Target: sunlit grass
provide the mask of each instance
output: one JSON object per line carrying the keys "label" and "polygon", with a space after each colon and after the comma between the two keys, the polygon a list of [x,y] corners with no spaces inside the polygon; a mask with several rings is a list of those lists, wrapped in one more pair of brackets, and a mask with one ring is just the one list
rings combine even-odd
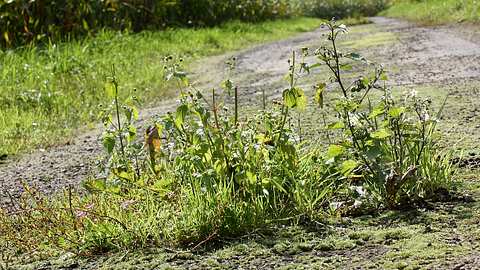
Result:
{"label": "sunlit grass", "polygon": [[50,45],[42,48],[24,48],[0,52],[0,154],[13,155],[27,150],[54,144],[67,139],[75,129],[86,124],[96,122],[98,105],[106,101],[103,89],[105,78],[114,64],[125,93],[134,88],[138,89],[137,94],[142,100],[152,102],[164,96],[168,91],[162,77],[164,56],[171,54],[183,55],[188,63],[203,57],[241,48],[252,44],[286,37],[296,33],[315,29],[320,23],[319,19],[297,18],[295,19],[274,21],[255,24],[232,22],[218,27],[202,29],[175,29],[159,32],[145,32],[137,34],[118,33],[109,31],[100,33],[96,36],[82,40]]}
{"label": "sunlit grass", "polygon": [[401,0],[396,0],[389,9],[382,13],[382,15],[393,17],[405,18],[414,21],[426,24],[452,23],[461,22],[480,22],[480,2],[473,0],[427,0],[423,1]]}

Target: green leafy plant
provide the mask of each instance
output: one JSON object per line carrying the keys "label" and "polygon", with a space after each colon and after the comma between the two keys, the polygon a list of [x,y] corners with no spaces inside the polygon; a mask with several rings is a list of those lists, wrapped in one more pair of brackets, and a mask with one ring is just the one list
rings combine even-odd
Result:
{"label": "green leafy plant", "polygon": [[[332,74],[332,80],[336,85],[342,96],[334,106],[338,121],[329,125],[328,129],[341,131],[344,138],[329,146],[327,156],[331,157],[333,162],[338,162],[342,172],[352,172],[356,179],[361,178],[368,191],[379,197],[389,207],[395,207],[400,197],[415,199],[428,197],[437,189],[449,184],[451,168],[448,164],[449,154],[441,154],[433,138],[438,116],[431,116],[430,102],[412,95],[401,102],[394,99],[390,90],[382,83],[387,77],[383,67],[372,63],[356,53],[343,53],[338,50],[337,37],[348,32],[345,25],[332,21],[324,25],[328,31],[328,45],[321,47],[315,51],[315,55],[319,62],[311,65],[309,69],[325,65]],[[342,77],[343,72],[351,69],[353,63],[359,63],[367,66],[372,70],[370,74],[365,74],[348,84]],[[316,89],[316,98],[317,102],[323,103],[326,83]],[[373,91],[380,91],[380,96],[371,98]]]}
{"label": "green leafy plant", "polygon": [[[113,178],[115,183],[130,182],[136,182],[140,178],[141,168],[139,157],[143,151],[143,146],[137,139],[137,129],[134,125],[134,121],[138,120],[138,111],[135,105],[139,103],[137,96],[129,96],[122,101],[119,95],[119,87],[114,68],[112,68],[112,73],[105,85],[105,90],[108,97],[112,99],[112,103],[102,109],[100,117],[102,120],[105,130],[102,136],[102,142],[107,154],[105,167],[108,177]],[[86,187],[90,189],[95,188],[97,181],[87,182]]]}

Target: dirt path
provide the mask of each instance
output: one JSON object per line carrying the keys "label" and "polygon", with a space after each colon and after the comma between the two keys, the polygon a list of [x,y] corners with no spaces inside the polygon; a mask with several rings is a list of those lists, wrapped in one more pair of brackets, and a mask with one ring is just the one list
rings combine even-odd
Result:
{"label": "dirt path", "polygon": [[[352,48],[378,62],[383,63],[391,70],[390,79],[397,85],[439,85],[465,83],[472,85],[480,81],[480,36],[469,31],[451,26],[447,27],[429,28],[419,27],[397,20],[382,18],[373,18],[373,24],[352,27],[348,40],[342,42],[342,46]],[[79,182],[89,176],[99,174],[95,169],[95,163],[101,155],[101,147],[99,143],[100,130],[79,135],[69,144],[55,147],[11,160],[0,166],[0,202],[7,202],[10,196],[17,197],[22,191],[22,181],[46,193],[58,191],[70,185],[78,187]],[[258,104],[258,95],[264,88],[269,99],[279,97],[284,85],[282,79],[287,69],[287,61],[291,54],[292,49],[298,49],[305,46],[314,48],[320,44],[322,29],[302,34],[293,38],[255,47],[236,53],[238,60],[237,70],[234,81],[241,82],[240,92],[242,105]],[[199,88],[216,85],[224,72],[224,62],[231,54],[204,59],[201,64],[194,67],[194,77],[200,78],[197,84]],[[142,112],[140,125],[154,115],[164,113],[175,105],[175,100],[167,100],[156,107]],[[459,96],[465,99],[465,107],[470,113],[478,103],[476,95],[479,91],[477,86],[468,94],[456,91]],[[475,111],[466,120],[479,122],[480,111]],[[199,74],[216,74],[207,78]],[[476,128],[469,131],[474,137]],[[471,141],[478,141],[475,136]]]}

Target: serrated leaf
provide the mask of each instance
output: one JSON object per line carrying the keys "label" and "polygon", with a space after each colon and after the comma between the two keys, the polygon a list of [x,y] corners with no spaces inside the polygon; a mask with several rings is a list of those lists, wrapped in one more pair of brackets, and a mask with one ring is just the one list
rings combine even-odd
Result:
{"label": "serrated leaf", "polygon": [[112,154],[115,146],[116,140],[115,142],[115,137],[112,135],[114,134],[106,133],[103,136],[102,141],[103,145],[109,154]]}
{"label": "serrated leaf", "polygon": [[404,107],[394,107],[390,108],[389,112],[388,112],[391,117],[397,118],[399,117],[405,112],[406,108]]}
{"label": "serrated leaf", "polygon": [[324,106],[324,91],[326,87],[326,84],[324,83],[320,83],[315,86],[316,91],[315,94],[315,101],[322,109]]}
{"label": "serrated leaf", "polygon": [[283,93],[283,97],[285,105],[290,108],[297,108],[301,110],[305,109],[307,102],[307,100],[303,90],[299,88],[292,88],[290,89],[286,89]]}
{"label": "serrated leaf", "polygon": [[175,121],[175,125],[176,123],[177,127],[181,127],[184,124],[186,116],[187,116],[189,108],[188,109],[188,105],[184,104],[178,107],[176,111]]}
{"label": "serrated leaf", "polygon": [[371,134],[370,136],[375,139],[384,139],[390,137],[391,135],[390,131],[389,131],[386,129],[380,129],[372,133]]}

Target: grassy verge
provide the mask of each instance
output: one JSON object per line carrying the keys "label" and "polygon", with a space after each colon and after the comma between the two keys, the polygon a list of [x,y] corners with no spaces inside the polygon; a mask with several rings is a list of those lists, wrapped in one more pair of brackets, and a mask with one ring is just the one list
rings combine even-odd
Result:
{"label": "grassy verge", "polygon": [[245,47],[252,44],[286,37],[296,33],[311,30],[320,25],[318,19],[297,18],[254,24],[234,22],[218,27],[197,30],[189,29],[178,29],[159,32],[145,32],[138,34],[125,34],[114,32],[99,33],[96,37],[83,40],[51,45],[43,48],[25,48],[9,51],[0,52],[0,135],[0,155],[12,155],[39,147],[44,147],[68,140],[74,129],[97,120],[98,106],[108,100],[103,91],[106,76],[114,64],[118,72],[118,77],[122,78],[121,84],[126,89],[138,88],[137,95],[144,100],[155,100],[165,95],[167,87],[162,76],[165,56],[169,54],[183,55],[188,63],[199,58]]}
{"label": "grassy verge", "polygon": [[380,14],[384,16],[403,18],[425,24],[436,24],[462,22],[480,22],[480,2],[473,0],[464,0],[460,1],[456,0],[428,0],[422,1],[398,0],[393,3],[393,5],[388,9]]}

